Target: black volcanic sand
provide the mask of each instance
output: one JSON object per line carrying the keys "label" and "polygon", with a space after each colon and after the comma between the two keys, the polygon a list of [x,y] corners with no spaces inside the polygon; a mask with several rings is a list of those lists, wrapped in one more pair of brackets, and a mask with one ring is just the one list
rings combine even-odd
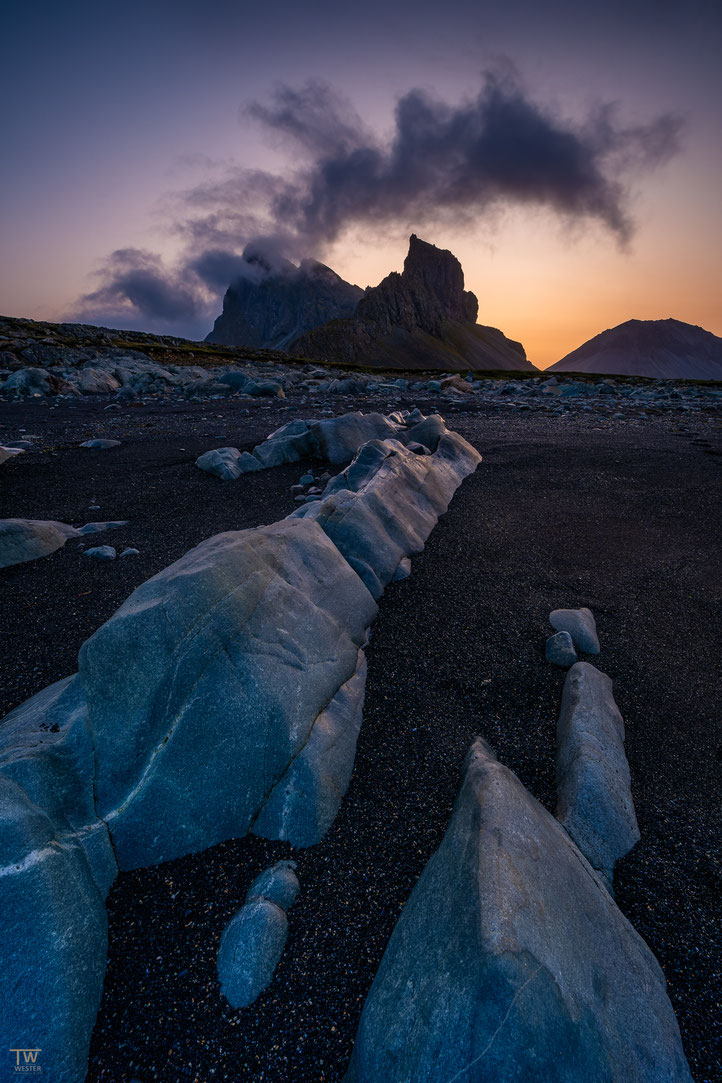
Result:
{"label": "black volcanic sand", "polygon": [[[476,416],[442,408],[450,424],[480,447],[485,462],[464,484],[414,564],[411,578],[386,589],[370,645],[366,706],[353,779],[337,820],[321,845],[294,853],[303,890],[290,914],[290,938],[271,987],[248,1009],[233,1011],[219,995],[214,963],[219,937],[254,877],[272,861],[292,855],[290,846],[248,837],[171,863],[119,876],[109,895],[110,946],[104,996],[91,1048],[89,1081],[341,1080],[364,999],[403,903],[443,834],[459,782],[459,769],[472,738],[479,732],[549,809],[554,804],[554,734],[564,674],[544,662],[547,612],[556,606],[591,606],[604,648],[597,664],[611,675],[627,728],[627,749],[642,840],[616,870],[617,900],[662,964],[696,1083],[719,1080],[722,1027],[719,825],[722,736],[719,723],[719,456],[719,437],[703,416],[636,423],[482,413]],[[137,584],[213,532],[271,521],[290,511],[298,465],[249,476],[223,485],[191,466],[197,453],[228,442],[245,448],[293,414],[262,405],[243,417],[234,404],[126,409],[114,429],[127,435],[123,447],[101,452],[74,449],[73,442],[108,432],[108,415],[88,404],[71,411],[19,406],[0,408],[0,440],[19,438],[18,425],[44,437],[45,453],[18,457],[0,469],[3,515],[68,519],[130,518],[130,526],[92,540],[139,547],[142,556],[98,565],[79,554],[73,541],[53,556],[2,572],[3,710],[73,670],[77,648]],[[86,512],[93,495],[102,511]]]}

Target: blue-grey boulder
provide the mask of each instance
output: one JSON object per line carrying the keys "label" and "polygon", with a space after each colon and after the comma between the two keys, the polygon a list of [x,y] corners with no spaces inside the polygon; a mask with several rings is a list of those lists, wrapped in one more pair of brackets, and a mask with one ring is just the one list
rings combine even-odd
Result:
{"label": "blue-grey boulder", "polygon": [[419,879],[395,927],[363,1009],[346,1083],[449,1083],[453,1080],[518,1083],[540,1080],[557,1083],[692,1083],[663,974],[651,951],[616,906],[604,886],[562,827],[495,758],[482,740],[476,740],[467,760],[464,778],[445,836]]}
{"label": "blue-grey boulder", "polygon": [[371,440],[382,440],[396,437],[398,433],[398,426],[379,413],[364,414],[360,412],[354,412],[316,422],[311,427],[318,456],[334,465],[350,461],[364,444]]}
{"label": "blue-grey boulder", "polygon": [[78,536],[77,531],[71,526],[60,522],[18,519],[0,520],[0,568],[40,558],[53,552],[62,547],[70,537]]}
{"label": "blue-grey boulder", "polygon": [[84,556],[106,562],[116,559],[117,553],[114,547],[106,545],[85,549]]}
{"label": "blue-grey boulder", "polygon": [[268,899],[286,911],[292,907],[298,895],[300,888],[299,881],[295,871],[296,865],[295,861],[283,860],[262,872],[252,883],[246,895],[246,902],[259,897]]}
{"label": "blue-grey boulder", "polygon": [[242,388],[244,394],[256,397],[260,396],[285,398],[285,393],[282,386],[279,382],[271,380],[249,380],[247,384]]}
{"label": "blue-grey boulder", "polygon": [[408,428],[401,438],[405,444],[413,442],[426,446],[432,453],[436,450],[439,440],[447,430],[444,420],[439,414],[432,414]]}
{"label": "blue-grey boulder", "polygon": [[93,439],[83,442],[80,446],[84,448],[99,449],[107,449],[121,445],[121,441],[113,439],[97,438],[99,439]]}
{"label": "blue-grey boulder", "polygon": [[254,448],[253,454],[264,468],[268,468],[286,463],[291,463],[316,454],[316,446],[311,429],[317,423],[313,420],[293,419],[269,435],[265,441]]}
{"label": "blue-grey boulder", "polygon": [[584,607],[578,609],[560,609],[550,612],[549,622],[556,631],[565,631],[570,634],[576,648],[582,652],[595,655],[600,653],[600,646],[593,614],[588,608]]}
{"label": "blue-grey boulder", "polygon": [[327,484],[321,500],[306,505],[294,512],[294,516],[315,519],[361,578],[374,597],[378,599],[393,577],[402,559],[420,553],[439,516],[446,510],[454,493],[464,478],[475,470],[481,460],[479,453],[459,435],[447,431],[440,439],[435,454],[418,457],[397,440],[372,441],[363,446],[350,466]]}
{"label": "blue-grey boulder", "polygon": [[230,921],[222,934],[217,961],[217,971],[222,994],[235,1009],[250,1005],[270,984],[286,943],[288,932],[288,921],[285,911],[267,898],[257,897],[245,904]]}
{"label": "blue-grey boulder", "polygon": [[625,733],[623,720],[614,700],[610,678],[588,663],[578,662],[569,671],[566,677],[557,729],[557,817],[590,863],[611,887],[615,862],[631,850],[640,837],[631,791],[630,772],[624,748]]}
{"label": "blue-grey boulder", "polygon": [[553,664],[566,669],[575,664],[577,660],[577,656],[571,636],[568,632],[564,631],[555,634],[546,640],[545,654],[546,660]]}
{"label": "blue-grey boulder", "polygon": [[254,456],[247,452],[242,453],[234,447],[225,447],[211,450],[198,457],[195,465],[206,472],[222,480],[235,480],[245,473],[262,469],[262,466]]}
{"label": "blue-grey boulder", "polygon": [[248,383],[250,379],[246,373],[237,369],[230,369],[225,372],[218,378],[220,383],[226,384],[235,391],[243,390]]}
{"label": "blue-grey boulder", "polygon": [[204,542],[138,588],[119,609],[80,649],[79,672],[92,724],[96,758],[95,790],[98,814],[108,822],[120,866],[127,869],[171,859],[247,833],[266,800],[311,736],[315,720],[357,669],[358,654],[377,609],[373,597],[316,523],[287,519],[270,526],[218,535]]}
{"label": "blue-grey boulder", "polygon": [[5,717],[0,728],[0,954],[3,961],[0,1041],[5,1051],[13,1047],[42,1048],[44,1064],[58,1080],[72,1081],[85,1079],[88,1047],[100,1001],[107,953],[107,923],[104,899],[117,870],[107,828],[95,815],[92,789],[93,751],[82,691],[73,677],[51,686]]}

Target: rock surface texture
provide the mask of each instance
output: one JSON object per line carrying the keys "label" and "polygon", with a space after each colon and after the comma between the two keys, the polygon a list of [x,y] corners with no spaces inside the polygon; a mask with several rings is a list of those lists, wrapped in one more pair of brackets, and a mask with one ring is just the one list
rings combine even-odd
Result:
{"label": "rock surface texture", "polygon": [[464,780],[442,843],[424,870],[395,927],[363,1009],[346,1083],[469,1080],[518,1083],[544,1079],[556,1083],[674,1083],[691,1080],[663,975],[652,953],[615,905],[599,878],[559,824],[495,758],[483,741],[477,739],[467,759]]}
{"label": "rock surface texture", "polygon": [[262,469],[262,464],[250,454],[246,452],[241,453],[238,449],[231,447],[226,447],[208,451],[197,458],[196,465],[201,469],[224,481],[235,480],[246,472]]}
{"label": "rock surface texture", "polygon": [[378,286],[367,289],[353,316],[324,325],[296,339],[289,349],[297,355],[394,368],[505,369],[533,368],[520,344],[509,339],[498,329],[477,325],[478,302],[474,294],[464,290],[463,271],[457,259],[449,252],[438,248],[412,235],[402,274],[393,271]]}
{"label": "rock surface texture", "polygon": [[557,729],[557,817],[590,863],[612,889],[614,863],[631,849],[640,838],[631,792],[630,772],[624,749],[624,723],[613,697],[611,679],[588,663],[579,662],[568,671]]}
{"label": "rock surface texture", "polygon": [[[405,557],[417,553],[462,479],[479,465],[479,453],[442,425],[433,454],[416,454],[397,439],[366,443],[346,471],[328,483],[322,498],[275,524],[213,536],[136,589],[119,609],[80,649],[78,674],[42,692],[8,716],[0,726],[0,872],[0,907],[11,916],[5,956],[13,964],[0,971],[0,998],[12,1006],[3,1041],[35,1043],[41,1024],[44,1047],[60,1080],[82,1080],[106,959],[105,893],[118,871],[169,860],[252,831],[307,846],[321,838],[336,814],[351,776],[365,688],[364,647],[379,595]],[[284,916],[277,891],[289,891],[280,872],[253,890],[264,893],[241,924],[265,960],[228,993],[237,1003],[271,979],[271,957],[282,950]],[[396,435],[405,430],[399,421],[390,427]]]}

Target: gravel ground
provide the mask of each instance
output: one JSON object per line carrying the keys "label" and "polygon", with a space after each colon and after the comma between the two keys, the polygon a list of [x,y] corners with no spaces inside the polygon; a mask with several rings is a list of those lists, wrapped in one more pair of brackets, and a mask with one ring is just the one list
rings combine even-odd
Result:
{"label": "gravel ground", "polygon": [[[388,587],[372,632],[365,716],[351,788],[333,827],[321,845],[294,854],[303,890],[290,915],[290,939],[272,985],[251,1008],[235,1011],[219,997],[214,961],[220,935],[259,870],[291,852],[287,845],[250,838],[222,844],[200,855],[120,876],[109,894],[110,948],[104,995],[91,1050],[90,1081],[341,1080],[363,1001],[403,902],[445,830],[465,751],[479,732],[547,808],[554,802],[554,730],[564,675],[543,661],[547,613],[554,607],[588,605],[594,610],[603,648],[597,664],[611,675],[627,728],[627,749],[642,840],[616,870],[617,901],[662,963],[696,1083],[721,1080],[720,1045],[722,1034],[719,819],[722,737],[719,721],[719,435],[703,415],[635,423],[442,409],[450,424],[478,446],[485,461],[459,491],[406,581]],[[141,549],[141,556],[102,566],[81,556],[74,541],[48,558],[2,571],[2,712],[73,669],[78,647],[139,583],[211,533],[275,520],[293,508],[289,487],[301,474],[298,466],[266,471],[226,486],[192,467],[196,455],[214,445],[250,446],[294,412],[264,405],[243,416],[235,403],[146,407],[118,412],[83,403],[74,408],[0,407],[0,441],[39,434],[43,451],[18,457],[0,469],[1,515],[86,521],[127,517],[129,526],[102,536],[102,542]],[[118,434],[124,445],[108,451],[76,450],[81,439]]]}

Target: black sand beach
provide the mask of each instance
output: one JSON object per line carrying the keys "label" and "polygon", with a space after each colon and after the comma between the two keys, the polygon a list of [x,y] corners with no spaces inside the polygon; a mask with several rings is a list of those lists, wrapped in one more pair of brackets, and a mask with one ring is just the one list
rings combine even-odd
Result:
{"label": "black sand beach", "polygon": [[[627,728],[627,750],[642,841],[616,868],[616,900],[662,964],[695,1083],[722,1079],[721,869],[719,848],[722,735],[720,724],[720,435],[704,415],[654,417],[638,422],[445,409],[448,424],[477,446],[485,460],[459,491],[412,568],[411,578],[387,588],[372,633],[365,714],[353,778],[337,820],[321,844],[295,853],[302,892],[290,915],[290,937],[273,983],[252,1007],[236,1012],[220,996],[214,965],[219,937],[254,877],[272,860],[291,855],[290,846],[251,838],[225,843],[204,853],[118,877],[109,895],[110,949],[103,999],[91,1049],[89,1081],[340,1080],[345,1070],[361,1008],[398,913],[445,829],[468,744],[480,732],[537,798],[553,810],[555,727],[564,675],[543,660],[548,611],[559,606],[590,606],[596,617],[603,650],[596,664],[610,675]],[[248,449],[295,412],[263,404],[241,415],[235,402],[104,410],[99,406],[0,405],[0,443],[35,433],[40,449],[3,465],[1,516],[60,519],[78,525],[91,520],[127,519],[131,522],[93,542],[138,547],[141,555],[101,565],[82,556],[74,540],[49,557],[2,571],[1,714],[75,668],[78,647],[136,586],[212,533],[274,521],[291,511],[299,466],[282,467],[223,484],[192,465],[200,452],[226,444]],[[78,449],[80,441],[99,434],[124,440],[106,452]]]}

